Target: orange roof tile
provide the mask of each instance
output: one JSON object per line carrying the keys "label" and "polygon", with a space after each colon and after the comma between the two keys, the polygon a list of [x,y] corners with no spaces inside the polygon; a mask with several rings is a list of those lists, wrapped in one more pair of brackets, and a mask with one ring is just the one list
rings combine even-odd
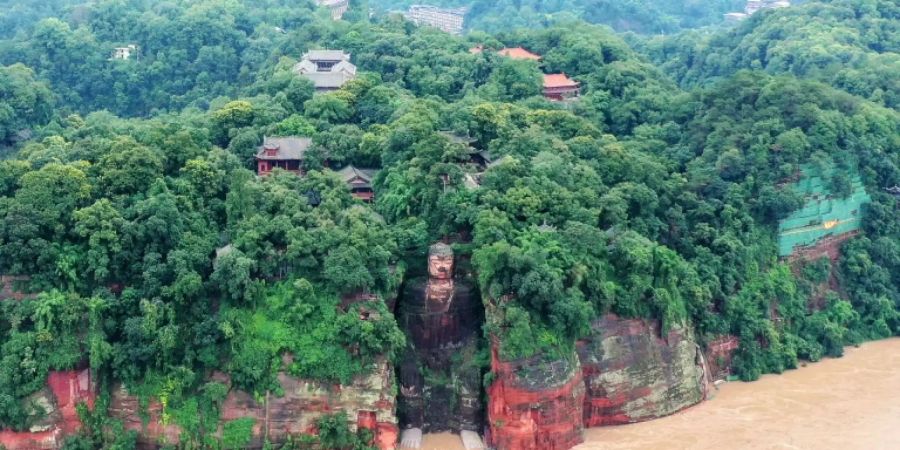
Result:
{"label": "orange roof tile", "polygon": [[479,54],[483,52],[483,47],[482,45],[478,45],[469,49],[469,52],[472,54]]}
{"label": "orange roof tile", "polygon": [[506,48],[502,49],[497,53],[500,55],[509,57],[513,59],[540,60],[541,56],[530,52],[521,47],[516,47],[514,48]]}
{"label": "orange roof tile", "polygon": [[547,88],[574,87],[578,87],[580,83],[567,77],[564,73],[558,74],[544,74],[544,87]]}

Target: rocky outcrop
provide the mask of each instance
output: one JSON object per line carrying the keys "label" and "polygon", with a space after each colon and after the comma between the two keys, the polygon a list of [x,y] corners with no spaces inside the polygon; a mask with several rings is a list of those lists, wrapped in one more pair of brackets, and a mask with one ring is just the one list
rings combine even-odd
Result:
{"label": "rocky outcrop", "polygon": [[156,399],[149,399],[146,408],[142,409],[141,403],[138,397],[130,393],[121,383],[112,389],[108,412],[111,417],[121,420],[126,430],[132,430],[137,432],[137,444],[139,448],[155,448],[164,444],[179,444],[181,429],[176,425],[171,423],[167,424],[162,424],[162,404]]}
{"label": "rocky outcrop", "polygon": [[577,357],[546,362],[541,356],[515,361],[502,361],[495,345],[492,354],[492,371],[495,379],[488,389],[489,443],[499,450],[565,450],[581,442],[583,428],[637,422],[669,415],[700,402],[705,398],[708,382],[703,354],[689,329],[674,328],[662,336],[658,321],[627,319],[607,315],[592,322],[592,333],[585,339],[577,343]]}
{"label": "rocky outcrop", "polygon": [[77,371],[53,371],[49,373],[46,387],[29,398],[29,402],[43,409],[43,418],[32,425],[28,431],[18,432],[0,429],[0,444],[10,450],[47,450],[60,448],[66,436],[76,433],[82,426],[75,407],[82,402],[92,409],[95,399],[95,395],[89,369]]}
{"label": "rocky outcrop", "polygon": [[251,416],[256,420],[253,444],[261,446],[266,436],[270,442],[284,442],[288,437],[303,434],[316,434],[316,420],[324,415],[344,411],[352,421],[350,429],[366,428],[374,431],[377,447],[383,450],[390,450],[395,448],[399,431],[395,414],[394,393],[394,373],[391,365],[385,361],[379,363],[377,369],[367,376],[359,376],[350,385],[333,385],[303,380],[283,374],[279,374],[279,381],[285,394],[279,397],[271,395],[261,401],[242,391],[231,391],[222,406],[221,418],[223,422]]}
{"label": "rocky outcrop", "polygon": [[707,344],[706,359],[709,375],[711,380],[715,381],[727,379],[731,372],[731,365],[734,352],[739,348],[739,341],[737,337],[732,335],[726,335],[715,338]]}
{"label": "rocky outcrop", "polygon": [[647,420],[668,415],[698,403],[705,398],[706,381],[701,354],[691,332],[681,328],[674,328],[661,337],[658,321],[623,319],[613,315],[607,315],[594,321],[591,335],[577,345],[586,390],[583,415],[587,427],[622,424]]}
{"label": "rocky outcrop", "polygon": [[575,356],[554,361],[544,361],[542,356],[514,361],[501,361],[496,344],[492,350],[492,369],[494,380],[488,389],[489,402],[488,409],[489,433],[487,437],[488,444],[499,450],[564,450],[583,442],[583,429],[582,414],[585,396],[585,390],[581,369]]}
{"label": "rocky outcrop", "polygon": [[[234,389],[230,390],[221,407],[220,415],[221,423],[243,418],[254,418],[253,434],[250,448],[261,448],[266,440],[273,443],[282,443],[292,436],[317,433],[316,422],[321,416],[344,411],[352,421],[348,426],[354,431],[361,427],[372,430],[375,437],[375,445],[382,450],[395,450],[399,432],[395,411],[394,371],[388,361],[380,361],[373,372],[365,376],[358,376],[350,385],[336,385],[303,380],[281,373],[278,378],[284,392],[282,396],[271,395],[258,399],[246,392]],[[144,448],[155,448],[162,444],[177,444],[182,430],[175,424],[161,424],[161,403],[152,399],[143,415],[150,420],[144,423],[138,399],[121,387],[113,391],[110,409],[110,416],[123,420],[126,429],[139,431],[138,444]],[[229,386],[230,381],[226,374],[217,374],[212,378]]]}
{"label": "rocky outcrop", "polygon": [[824,309],[828,306],[827,295],[832,292],[841,292],[841,284],[839,280],[838,270],[842,247],[847,241],[859,235],[858,230],[823,238],[814,245],[795,249],[793,253],[786,258],[795,276],[803,278],[803,269],[806,264],[814,262],[822,258],[827,258],[830,262],[830,269],[825,280],[812,286],[808,301],[808,307],[810,311],[819,311]]}

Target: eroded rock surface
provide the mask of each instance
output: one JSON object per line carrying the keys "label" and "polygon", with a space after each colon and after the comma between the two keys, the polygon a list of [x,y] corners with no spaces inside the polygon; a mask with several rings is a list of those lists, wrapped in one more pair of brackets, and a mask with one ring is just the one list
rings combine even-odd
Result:
{"label": "eroded rock surface", "polygon": [[[266,439],[273,443],[285,442],[289,436],[304,434],[316,434],[316,420],[324,415],[344,411],[351,420],[350,427],[353,431],[362,428],[371,429],[375,437],[375,445],[382,450],[396,449],[399,432],[395,411],[394,396],[394,374],[392,366],[383,360],[371,374],[357,377],[350,385],[335,385],[304,380],[284,374],[279,374],[279,381],[285,393],[280,397],[273,395],[258,400],[248,393],[232,388],[222,405],[220,415],[221,423],[242,418],[253,418],[255,422],[250,447],[260,448]],[[113,392],[110,414],[124,421],[127,428],[139,431],[139,444],[143,447],[154,447],[164,443],[175,444],[179,442],[180,428],[174,424],[161,425],[161,408],[159,402],[151,399],[147,411],[150,420],[146,425],[142,422],[138,399],[121,387]],[[229,386],[230,381],[225,374],[216,374],[213,378]]]}
{"label": "eroded rock surface", "polygon": [[707,344],[706,360],[710,377],[712,381],[725,380],[731,373],[731,365],[734,352],[739,348],[739,341],[737,337],[732,335],[724,335],[716,338]]}
{"label": "eroded rock surface", "polygon": [[584,404],[584,424],[589,427],[637,422],[669,415],[704,400],[706,381],[701,354],[691,332],[675,327],[661,338],[658,321],[624,319],[611,315],[606,315],[592,323],[592,334],[577,346],[586,388]]}
{"label": "eroded rock surface", "polygon": [[7,430],[0,430],[0,444],[10,450],[39,450],[60,448],[66,436],[76,433],[82,426],[75,407],[81,402],[92,408],[95,400],[95,394],[88,369],[68,371],[53,371],[49,373],[46,388],[32,395],[28,400],[43,409],[43,418],[35,422],[28,431],[18,432]]}
{"label": "eroded rock surface", "polygon": [[522,360],[507,362],[500,359],[495,345],[492,354],[492,371],[495,379],[488,389],[489,401],[488,409],[489,431],[488,443],[499,450],[565,450],[583,442],[583,430],[582,413],[585,400],[585,389],[580,366],[575,355],[555,361],[545,362],[540,356]]}

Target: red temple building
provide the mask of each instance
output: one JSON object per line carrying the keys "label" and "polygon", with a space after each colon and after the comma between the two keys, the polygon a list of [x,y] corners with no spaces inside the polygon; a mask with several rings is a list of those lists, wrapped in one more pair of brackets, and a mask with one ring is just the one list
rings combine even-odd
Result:
{"label": "red temple building", "polygon": [[580,83],[567,77],[564,73],[559,74],[548,74],[544,75],[543,92],[544,97],[552,101],[561,101],[577,97],[580,93]]}
{"label": "red temple building", "polygon": [[521,47],[517,47],[513,48],[504,48],[498,51],[498,54],[502,56],[508,57],[512,59],[525,60],[532,60],[537,61],[541,60],[541,56],[533,53]]}
{"label": "red temple building", "polygon": [[372,185],[373,180],[378,171],[374,169],[363,169],[357,168],[351,165],[349,165],[336,173],[347,183],[351,190],[351,195],[355,198],[367,202],[373,202],[375,195]]}
{"label": "red temple building", "polygon": [[302,166],[304,155],[311,145],[312,141],[311,138],[290,136],[292,137],[266,137],[256,156],[258,175],[263,176],[269,175],[274,169],[279,168],[300,175],[304,173]]}

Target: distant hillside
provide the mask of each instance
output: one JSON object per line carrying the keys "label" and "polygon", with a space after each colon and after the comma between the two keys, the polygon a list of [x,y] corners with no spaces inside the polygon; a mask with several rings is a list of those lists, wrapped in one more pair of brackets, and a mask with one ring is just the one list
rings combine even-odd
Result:
{"label": "distant hillside", "polygon": [[544,27],[561,17],[568,18],[577,17],[592,23],[609,25],[618,31],[631,31],[647,34],[672,33],[678,30],[722,23],[724,13],[742,9],[744,0],[588,0],[584,1],[574,0],[434,0],[427,2],[412,0],[370,0],[370,5],[380,10],[402,10],[414,3],[425,3],[448,7],[466,6],[470,8],[466,25],[468,29],[496,32],[521,27]]}
{"label": "distant hillside", "polygon": [[78,0],[50,0],[30,1],[8,0],[0,0],[0,38],[7,38],[15,35],[18,31],[23,30],[43,18],[59,16],[74,6],[85,2]]}
{"label": "distant hillside", "polygon": [[779,10],[759,12],[733,29],[710,35],[689,33],[669,38],[654,38],[647,47],[647,53],[665,71],[685,86],[706,84],[744,69],[760,69],[772,74],[786,74],[818,80],[892,108],[900,108],[900,41],[897,37],[900,26],[900,4],[895,0],[824,0]]}

